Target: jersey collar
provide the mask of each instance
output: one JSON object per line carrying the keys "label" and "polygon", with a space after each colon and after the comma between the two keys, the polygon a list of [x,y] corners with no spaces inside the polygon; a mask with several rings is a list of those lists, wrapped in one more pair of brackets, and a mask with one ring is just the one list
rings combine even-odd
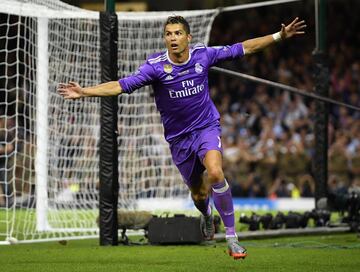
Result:
{"label": "jersey collar", "polygon": [[171,60],[169,56],[168,50],[167,49],[166,54],[167,60],[172,64],[176,66],[182,66],[188,64],[191,58],[191,50],[189,50],[189,56],[187,60],[183,63],[176,63]]}

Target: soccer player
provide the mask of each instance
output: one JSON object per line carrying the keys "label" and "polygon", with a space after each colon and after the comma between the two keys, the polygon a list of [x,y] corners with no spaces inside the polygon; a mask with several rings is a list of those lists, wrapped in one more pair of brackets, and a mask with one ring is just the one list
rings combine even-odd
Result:
{"label": "soccer player", "polygon": [[[164,25],[164,38],[167,51],[153,54],[138,69],[134,74],[118,80],[90,87],[81,87],[77,82],[61,83],[58,87],[58,92],[66,99],[77,99],[83,97],[100,96],[113,96],[125,93],[129,94],[137,89],[146,85],[152,85],[154,90],[156,104],[161,116],[165,132],[165,138],[169,144],[173,160],[190,190],[194,204],[201,213],[202,229],[205,239],[212,239],[214,235],[214,229],[212,209],[209,203],[209,196],[211,190],[215,207],[219,213],[225,227],[229,254],[236,259],[247,257],[247,250],[239,244],[235,229],[234,211],[230,189],[222,169],[222,156],[220,116],[210,97],[208,83],[208,69],[220,61],[239,58],[254,53],[282,40],[304,33],[305,23],[296,18],[286,27],[283,23],[280,31],[274,34],[247,40],[230,46],[208,47],[202,44],[190,46],[191,38],[189,23],[182,16],[169,16]],[[206,169],[207,173],[207,182],[203,178],[203,173]]]}

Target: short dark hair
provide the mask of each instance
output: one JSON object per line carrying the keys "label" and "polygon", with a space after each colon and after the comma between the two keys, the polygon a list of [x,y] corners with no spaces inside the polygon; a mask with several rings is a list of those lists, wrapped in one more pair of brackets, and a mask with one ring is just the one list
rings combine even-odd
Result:
{"label": "short dark hair", "polygon": [[182,24],[184,26],[184,30],[185,30],[187,34],[190,34],[190,28],[189,24],[184,17],[180,16],[179,16],[173,15],[175,16],[169,16],[166,21],[164,25],[164,32],[166,27],[169,24]]}

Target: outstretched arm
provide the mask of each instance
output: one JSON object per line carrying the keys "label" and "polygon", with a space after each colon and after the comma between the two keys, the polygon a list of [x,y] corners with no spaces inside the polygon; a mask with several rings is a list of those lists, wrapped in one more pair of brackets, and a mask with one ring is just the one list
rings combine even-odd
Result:
{"label": "outstretched arm", "polygon": [[262,50],[272,44],[278,41],[287,39],[292,37],[296,35],[300,35],[305,33],[303,30],[307,27],[304,20],[299,21],[297,16],[290,24],[286,26],[283,23],[281,26],[281,30],[274,34],[247,40],[242,42],[245,54],[251,54]]}
{"label": "outstretched arm", "polygon": [[122,93],[122,89],[118,81],[112,81],[94,86],[90,87],[82,87],[76,82],[71,81],[68,83],[60,83],[57,89],[58,93],[64,97],[64,99],[77,99],[83,97],[91,97],[98,96],[102,97],[107,96],[113,96],[118,95]]}

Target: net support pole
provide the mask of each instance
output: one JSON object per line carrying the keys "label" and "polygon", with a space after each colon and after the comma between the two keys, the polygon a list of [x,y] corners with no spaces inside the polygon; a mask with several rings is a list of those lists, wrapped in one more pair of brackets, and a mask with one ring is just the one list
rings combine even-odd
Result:
{"label": "net support pole", "polygon": [[[328,162],[328,125],[329,113],[328,104],[320,101],[316,99],[315,104],[316,105],[314,130],[315,138],[315,153],[313,163],[313,167],[315,182],[315,207],[319,209],[318,204],[320,199],[327,199]],[[326,36],[326,0],[315,0],[316,35],[316,47],[313,53],[315,67],[314,71],[315,89],[315,93],[324,97],[329,97],[329,74],[327,62],[325,38]]]}
{"label": "net support pole", "polygon": [[37,88],[36,89],[36,153],[35,163],[36,183],[36,227],[38,231],[45,231],[49,229],[47,220],[48,202],[47,184],[48,180],[48,160],[47,156],[48,144],[48,90],[49,92],[48,83],[48,18],[38,18],[37,25],[37,52],[36,75]]}
{"label": "net support pole", "polygon": [[[99,219],[100,235],[100,245],[105,246],[118,244],[118,229],[117,212],[119,188],[118,177],[118,159],[117,136],[117,124],[118,102],[117,97],[103,97],[101,100],[101,115],[100,120],[101,124],[100,141],[100,201],[99,205],[100,211]],[[117,53],[118,25],[117,14],[113,11],[100,12],[100,42],[101,82],[107,82],[117,80]]]}
{"label": "net support pole", "polygon": [[115,12],[115,0],[105,0],[105,11],[108,12]]}

